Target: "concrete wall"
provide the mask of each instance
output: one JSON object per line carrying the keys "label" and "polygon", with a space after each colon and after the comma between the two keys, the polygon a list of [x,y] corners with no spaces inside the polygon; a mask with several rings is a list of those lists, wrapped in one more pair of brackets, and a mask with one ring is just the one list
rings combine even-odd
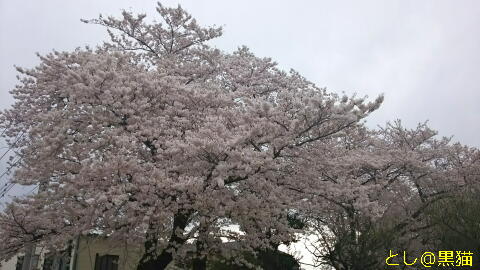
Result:
{"label": "concrete wall", "polygon": [[16,265],[17,261],[17,256],[15,256],[6,262],[1,262],[0,270],[15,270]]}
{"label": "concrete wall", "polygon": [[142,254],[142,250],[138,247],[136,248],[129,246],[125,243],[108,241],[107,239],[99,237],[80,237],[76,257],[76,266],[72,269],[79,270],[94,270],[95,266],[95,260],[97,253],[99,256],[108,255],[115,255],[119,256],[119,270],[135,270],[138,262]]}
{"label": "concrete wall", "polygon": [[[143,254],[143,247],[137,247],[124,243],[111,241],[106,238],[91,236],[85,236],[78,238],[72,251],[73,255],[71,259],[70,270],[94,270],[96,255],[102,256],[105,255],[114,255],[119,256],[119,264],[118,270],[135,270],[139,260]],[[17,260],[17,256],[16,256],[6,262],[2,262],[1,270],[15,270]],[[46,250],[37,247],[35,253],[35,254],[40,255],[39,263],[36,269],[42,269],[42,267]],[[173,265],[169,265],[168,270],[180,269]]]}
{"label": "concrete wall", "polygon": [[[15,256],[6,262],[1,262],[1,265],[0,270],[15,270],[17,262],[18,256],[22,256],[25,254],[21,253],[20,253]],[[31,269],[37,270],[42,269],[43,262],[45,253],[45,249],[44,249],[40,247],[36,247],[35,249],[35,253],[34,254],[39,256],[39,258],[37,262],[37,265],[33,265],[32,264]]]}

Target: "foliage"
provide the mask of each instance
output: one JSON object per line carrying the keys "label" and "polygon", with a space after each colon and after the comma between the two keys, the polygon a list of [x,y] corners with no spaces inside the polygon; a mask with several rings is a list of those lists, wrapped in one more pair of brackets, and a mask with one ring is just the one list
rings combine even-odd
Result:
{"label": "foliage", "polygon": [[[324,208],[319,212],[314,208],[306,213],[310,217],[311,231],[316,236],[308,246],[317,259],[318,265],[326,264],[338,269],[377,269],[384,267],[386,255],[390,250],[405,251],[410,254],[420,254],[426,250],[436,250],[437,246],[428,245],[433,237],[431,231],[435,225],[428,216],[431,206],[448,203],[450,197],[461,197],[465,190],[479,185],[480,154],[478,149],[463,146],[459,144],[451,144],[448,138],[435,139],[436,133],[423,123],[415,129],[408,130],[397,121],[380,130],[367,133],[362,137],[357,135],[344,154],[335,153],[330,159],[351,159],[361,155],[363,162],[350,163],[354,166],[336,170],[329,167],[324,173],[339,171],[348,176],[339,175],[349,179],[349,185],[357,181],[357,188],[362,187],[369,191],[367,202],[374,203],[374,212],[369,212],[355,204],[349,197],[331,197],[330,206]],[[328,181],[338,182],[339,174],[326,177]],[[349,164],[345,162],[334,162],[335,166]],[[343,188],[344,192],[351,192],[352,188]]]}
{"label": "foliage", "polygon": [[480,265],[480,257],[478,253],[480,249],[480,201],[477,190],[462,190],[462,192],[434,204],[428,209],[428,221],[431,226],[428,232],[430,237],[424,237],[428,242],[429,246],[437,250],[458,251],[473,252],[473,260],[472,265]]}

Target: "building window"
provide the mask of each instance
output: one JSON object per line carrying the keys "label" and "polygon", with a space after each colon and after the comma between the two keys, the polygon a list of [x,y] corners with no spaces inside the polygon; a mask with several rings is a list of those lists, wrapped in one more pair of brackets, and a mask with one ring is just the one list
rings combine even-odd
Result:
{"label": "building window", "polygon": [[46,253],[44,261],[42,270],[69,270],[70,262],[70,256],[67,254],[63,253],[65,254]]}
{"label": "building window", "polygon": [[18,270],[22,270],[24,258],[24,256],[18,256],[17,259],[16,268],[14,269]]}
{"label": "building window", "polygon": [[35,269],[35,270],[39,269],[38,267],[40,256],[38,255],[32,255],[30,267],[31,270]]}
{"label": "building window", "polygon": [[[32,255],[30,259],[30,263],[29,270],[36,270],[38,269],[39,259],[40,256],[38,255]],[[22,270],[23,268],[24,260],[24,256],[18,256],[16,265],[15,270]]]}
{"label": "building window", "polygon": [[50,254],[46,254],[45,257],[43,264],[43,266],[42,270],[54,270],[53,266],[54,262],[54,256],[53,256]]}
{"label": "building window", "polygon": [[118,266],[119,256],[115,255],[106,255],[100,256],[97,252],[95,262],[95,270],[118,270]]}

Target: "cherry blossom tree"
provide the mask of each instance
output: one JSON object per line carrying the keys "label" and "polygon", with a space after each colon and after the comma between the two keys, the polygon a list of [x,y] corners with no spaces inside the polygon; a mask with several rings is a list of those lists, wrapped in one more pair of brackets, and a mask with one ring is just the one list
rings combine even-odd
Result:
{"label": "cherry blossom tree", "polygon": [[480,182],[480,153],[478,149],[452,143],[450,138],[436,138],[437,132],[428,127],[425,123],[411,130],[404,127],[399,120],[378,130],[358,130],[337,145],[337,150],[327,157],[331,163],[324,163],[316,167],[318,176],[331,187],[308,191],[311,197],[327,198],[328,205],[306,209],[306,215],[310,215],[309,221],[311,232],[315,235],[307,247],[317,259],[317,265],[327,264],[337,269],[379,269],[385,266],[385,255],[390,250],[407,250],[411,254],[418,254],[426,250],[436,250],[429,236],[434,226],[429,220],[432,207],[443,204],[471,189],[477,190]]}
{"label": "cherry blossom tree", "polygon": [[[344,156],[331,160],[341,146],[341,141],[363,130],[363,119],[380,106],[383,96],[371,102],[355,97],[339,96],[316,86],[294,71],[284,72],[270,58],[258,58],[244,46],[232,53],[222,52],[209,45],[209,41],[220,36],[223,29],[216,27],[201,27],[183,8],[168,8],[159,4],[157,10],[162,22],[147,23],[144,16],[123,12],[121,18],[103,17],[85,22],[106,26],[111,40],[96,48],[85,48],[67,52],[54,52],[40,57],[41,64],[31,69],[17,68],[21,74],[20,83],[11,92],[15,100],[14,105],[1,113],[0,128],[6,129],[5,137],[20,158],[12,182],[23,185],[39,185],[38,193],[14,200],[0,216],[0,258],[8,258],[32,242],[53,249],[63,247],[67,240],[92,232],[143,246],[144,252],[137,269],[163,269],[175,258],[181,260],[192,247],[195,253],[194,269],[205,269],[208,255],[220,250],[226,252],[221,241],[234,241],[243,249],[270,248],[294,240],[297,230],[288,223],[289,214],[305,206],[305,194],[313,191],[317,193],[308,203],[320,208],[332,201],[331,196],[344,197],[364,208],[372,207],[362,186],[350,185],[347,178],[337,174],[342,189],[317,178],[319,168],[335,167],[324,175],[342,170]],[[238,230],[228,230],[235,225]],[[12,138],[19,138],[14,145]]]}

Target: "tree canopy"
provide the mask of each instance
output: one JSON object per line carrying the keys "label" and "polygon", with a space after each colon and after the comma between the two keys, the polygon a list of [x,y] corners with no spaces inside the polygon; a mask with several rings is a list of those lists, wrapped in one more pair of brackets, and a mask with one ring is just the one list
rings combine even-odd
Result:
{"label": "tree canopy", "polygon": [[[106,27],[111,40],[95,48],[81,48],[67,52],[54,51],[40,57],[41,63],[33,69],[16,68],[21,73],[20,84],[11,91],[15,101],[12,107],[1,112],[0,125],[10,146],[21,159],[15,166],[14,183],[39,186],[38,193],[15,199],[0,216],[0,258],[9,258],[30,243],[37,243],[53,249],[62,247],[68,239],[93,232],[141,246],[145,250],[137,269],[163,269],[174,259],[180,259],[195,247],[194,269],[204,269],[209,254],[270,249],[296,240],[296,234],[310,229],[339,239],[343,231],[356,243],[357,234],[366,224],[393,216],[402,218],[395,226],[403,230],[411,230],[409,221],[420,217],[423,209],[438,197],[478,180],[479,150],[452,143],[447,138],[435,139],[436,132],[424,125],[408,131],[398,121],[376,131],[365,128],[363,119],[381,106],[383,95],[371,101],[355,96],[341,96],[318,87],[295,71],[284,72],[272,59],[257,57],[244,46],[232,53],[223,52],[208,44],[210,40],[221,36],[223,29],[216,27],[201,27],[182,7],[170,8],[158,4],[157,10],[162,22],[147,23],[145,14],[137,15],[124,11],[120,18],[110,17],[83,21]],[[329,248],[330,254],[314,253],[334,266],[343,260],[335,254],[332,240],[321,245]],[[305,226],[292,226],[292,215],[301,218]],[[236,243],[225,246],[226,241]]]}

